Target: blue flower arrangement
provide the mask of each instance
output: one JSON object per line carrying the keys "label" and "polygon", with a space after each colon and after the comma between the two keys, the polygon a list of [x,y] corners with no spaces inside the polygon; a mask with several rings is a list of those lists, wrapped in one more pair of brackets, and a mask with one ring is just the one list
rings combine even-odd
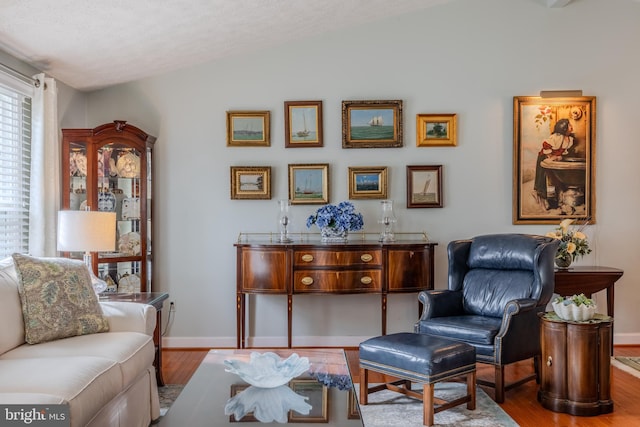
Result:
{"label": "blue flower arrangement", "polygon": [[328,227],[333,229],[339,232],[361,230],[364,225],[362,214],[355,211],[354,205],[350,202],[346,201],[342,201],[337,205],[328,204],[320,208],[313,214],[308,217],[306,224],[309,229],[314,223],[321,229]]}

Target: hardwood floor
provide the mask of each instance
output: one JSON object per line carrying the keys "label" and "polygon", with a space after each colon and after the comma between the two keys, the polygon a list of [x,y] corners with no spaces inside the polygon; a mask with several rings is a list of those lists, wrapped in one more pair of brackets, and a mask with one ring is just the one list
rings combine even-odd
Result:
{"label": "hardwood floor", "polygon": [[[506,402],[500,405],[520,426],[527,427],[559,426],[564,427],[624,427],[640,425],[640,406],[636,397],[640,394],[640,379],[616,368],[612,368],[612,385],[611,392],[614,403],[614,411],[609,414],[605,414],[593,417],[579,417],[550,411],[542,407],[537,401],[537,383],[531,381],[506,393]],[[208,349],[163,349],[163,371],[165,382],[169,384],[186,384],[193,373],[206,355]],[[532,364],[529,360],[509,366],[506,371],[508,381],[512,378],[531,371]],[[628,356],[640,356],[640,346],[615,346],[613,355]],[[352,374],[358,372],[358,364],[357,349],[347,349],[347,356]],[[490,378],[494,367],[483,365],[478,365],[478,376]],[[492,389],[482,387],[489,395],[493,396]]]}

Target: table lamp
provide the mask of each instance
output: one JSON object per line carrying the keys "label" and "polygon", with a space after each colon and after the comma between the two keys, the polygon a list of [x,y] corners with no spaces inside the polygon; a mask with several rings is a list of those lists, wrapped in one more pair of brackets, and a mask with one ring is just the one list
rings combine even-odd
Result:
{"label": "table lamp", "polygon": [[92,285],[97,295],[107,288],[106,282],[96,277],[93,272],[91,252],[106,251],[113,251],[115,247],[116,223],[116,212],[82,211],[69,211],[58,211],[58,219],[57,250],[65,252],[84,252],[84,261],[89,269]]}

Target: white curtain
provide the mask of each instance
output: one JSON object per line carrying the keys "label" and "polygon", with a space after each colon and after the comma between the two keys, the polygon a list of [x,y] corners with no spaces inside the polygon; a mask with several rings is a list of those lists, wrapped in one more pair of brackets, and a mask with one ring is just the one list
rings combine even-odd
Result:
{"label": "white curtain", "polygon": [[57,214],[60,204],[60,153],[57,108],[57,88],[55,80],[47,77],[42,73],[32,77],[41,83],[36,87],[32,103],[32,146],[30,204],[29,233],[29,253],[34,256],[53,256],[57,255],[56,244],[56,236]]}

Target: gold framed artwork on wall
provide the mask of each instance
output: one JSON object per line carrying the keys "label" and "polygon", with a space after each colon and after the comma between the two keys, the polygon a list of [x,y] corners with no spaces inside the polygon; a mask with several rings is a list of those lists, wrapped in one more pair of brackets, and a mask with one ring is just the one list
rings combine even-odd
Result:
{"label": "gold framed artwork on wall", "polygon": [[416,147],[454,146],[457,145],[457,114],[418,114],[416,117]]}
{"label": "gold framed artwork on wall", "polygon": [[342,114],[343,148],[387,148],[403,146],[403,102],[399,100],[371,100],[367,101],[342,101]]}
{"label": "gold framed artwork on wall", "polygon": [[231,199],[235,200],[242,199],[271,199],[271,167],[237,166],[230,167]]}
{"label": "gold framed artwork on wall", "polygon": [[387,199],[388,179],[387,167],[349,167],[349,199]]}
{"label": "gold framed artwork on wall", "polygon": [[270,111],[226,111],[227,140],[227,146],[243,147],[270,146]]}
{"label": "gold framed artwork on wall", "polygon": [[290,164],[288,173],[289,189],[289,199],[292,204],[325,204],[329,203],[329,164]]}
{"label": "gold framed artwork on wall", "polygon": [[544,98],[538,97],[516,96],[514,100],[514,110],[513,128],[514,136],[513,159],[513,205],[512,212],[514,224],[555,224],[570,217],[581,222],[596,223],[595,166],[595,140],[596,98],[592,96],[577,96]]}

